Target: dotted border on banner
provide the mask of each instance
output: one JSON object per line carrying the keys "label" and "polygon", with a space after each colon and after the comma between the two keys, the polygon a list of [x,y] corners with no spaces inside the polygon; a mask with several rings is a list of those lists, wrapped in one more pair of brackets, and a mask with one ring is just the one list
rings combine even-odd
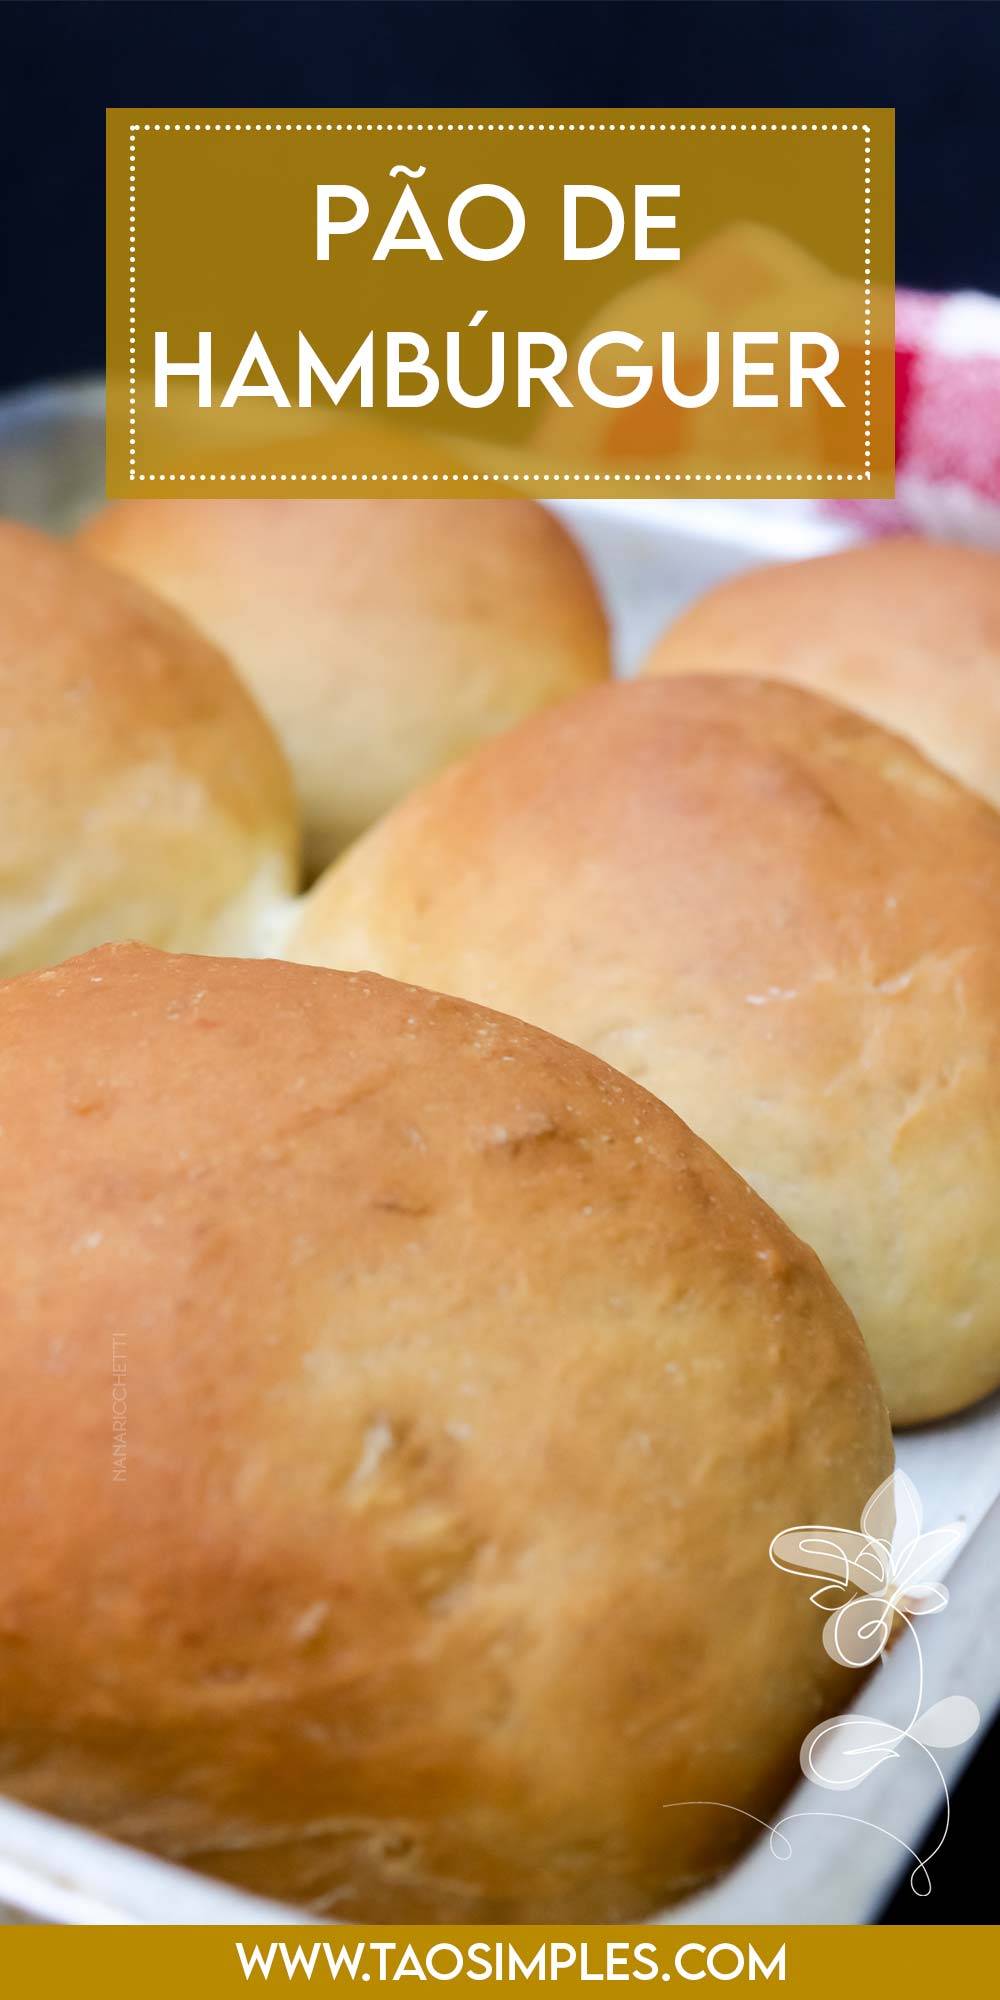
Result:
{"label": "dotted border on banner", "polygon": [[[871,481],[872,329],[871,220],[871,127],[864,122],[693,121],[407,122],[148,121],[129,125],[128,205],[129,209],[128,286],[128,450],[130,483],[414,483],[687,484],[847,483]],[[864,471],[843,473],[582,473],[574,472],[538,473],[142,473],[137,470],[136,272],[137,268],[136,213],[137,142],[139,133],[239,132],[318,133],[618,133],[660,133],[696,132],[827,133],[859,133],[863,134],[864,378]]]}

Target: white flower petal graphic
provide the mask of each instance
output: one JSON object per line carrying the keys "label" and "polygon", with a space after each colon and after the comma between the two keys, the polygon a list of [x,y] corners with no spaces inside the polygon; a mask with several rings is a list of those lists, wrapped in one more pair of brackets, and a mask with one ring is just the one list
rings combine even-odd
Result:
{"label": "white flower petal graphic", "polygon": [[800,1762],[804,1775],[813,1783],[826,1789],[839,1790],[853,1789],[885,1761],[895,1756],[903,1732],[872,1717],[844,1713],[816,1726],[804,1740],[800,1753]]}
{"label": "white flower petal graphic", "polygon": [[823,1629],[823,1645],[829,1656],[842,1665],[857,1669],[868,1667],[879,1657],[888,1641],[892,1626],[892,1607],[883,1597],[865,1596],[850,1600],[828,1618]]}
{"label": "white flower petal graphic", "polygon": [[967,1741],[979,1728],[981,1717],[976,1703],[966,1696],[952,1695],[941,1699],[924,1712],[910,1728],[909,1734],[925,1746],[937,1748],[955,1747]]}
{"label": "white flower petal graphic", "polygon": [[832,1581],[819,1587],[816,1591],[811,1593],[809,1601],[818,1608],[830,1612],[836,1611],[845,1601],[845,1593],[851,1587],[837,1581]]}
{"label": "white flower petal graphic", "polygon": [[901,1588],[918,1581],[940,1566],[964,1537],[966,1531],[964,1523],[955,1522],[918,1536],[905,1547],[901,1547],[893,1562],[893,1574],[896,1585]]}
{"label": "white flower petal graphic", "polygon": [[861,1527],[867,1535],[881,1542],[889,1549],[893,1548],[894,1538],[908,1543],[919,1535],[923,1518],[922,1505],[915,1487],[907,1475],[897,1469],[871,1495],[861,1516]]}
{"label": "white flower petal graphic", "polygon": [[930,1582],[913,1584],[893,1592],[893,1604],[907,1616],[925,1615],[943,1610],[949,1601],[949,1594],[945,1586]]}
{"label": "white flower petal graphic", "polygon": [[859,1531],[823,1525],[802,1525],[786,1530],[775,1536],[770,1545],[770,1557],[775,1566],[794,1574],[809,1577],[830,1577],[845,1587],[851,1586],[867,1593],[884,1589],[889,1580],[887,1551]]}

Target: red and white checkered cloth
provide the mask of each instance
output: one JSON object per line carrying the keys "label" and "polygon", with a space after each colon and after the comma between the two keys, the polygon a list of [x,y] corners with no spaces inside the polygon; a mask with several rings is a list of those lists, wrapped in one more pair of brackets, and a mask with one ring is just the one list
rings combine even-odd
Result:
{"label": "red and white checkered cloth", "polygon": [[892,501],[849,501],[833,503],[861,535],[910,530],[1000,548],[1000,301],[977,293],[939,295],[898,291],[896,301],[896,495]]}

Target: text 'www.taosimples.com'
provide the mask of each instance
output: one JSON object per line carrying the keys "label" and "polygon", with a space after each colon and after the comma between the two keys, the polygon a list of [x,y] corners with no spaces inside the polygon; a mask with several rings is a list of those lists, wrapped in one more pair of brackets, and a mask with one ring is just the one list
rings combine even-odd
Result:
{"label": "text 'www.taosimples.com'", "polygon": [[383,1983],[407,1980],[448,1983],[459,1978],[482,1982],[557,1981],[561,1978],[600,1983],[686,1981],[786,1981],[785,1943],[764,1948],[722,1940],[710,1943],[694,1940],[668,1945],[652,1939],[591,1942],[545,1941],[533,1952],[506,1941],[476,1940],[465,1946],[442,1939],[421,1948],[402,1940],[364,1939],[339,1945],[324,1940],[291,1946],[281,1939],[249,1947],[238,1941],[235,1948],[246,1980],[336,1980]]}

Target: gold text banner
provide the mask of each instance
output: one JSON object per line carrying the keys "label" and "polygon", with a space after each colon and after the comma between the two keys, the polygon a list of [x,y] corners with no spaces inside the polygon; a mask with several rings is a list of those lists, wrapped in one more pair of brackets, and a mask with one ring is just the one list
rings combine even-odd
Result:
{"label": "gold text banner", "polygon": [[117,497],[200,493],[334,497],[390,488],[395,494],[522,493],[641,498],[673,496],[869,497],[893,491],[893,113],[876,108],[772,110],[500,111],[112,110],[108,122],[108,484]]}

